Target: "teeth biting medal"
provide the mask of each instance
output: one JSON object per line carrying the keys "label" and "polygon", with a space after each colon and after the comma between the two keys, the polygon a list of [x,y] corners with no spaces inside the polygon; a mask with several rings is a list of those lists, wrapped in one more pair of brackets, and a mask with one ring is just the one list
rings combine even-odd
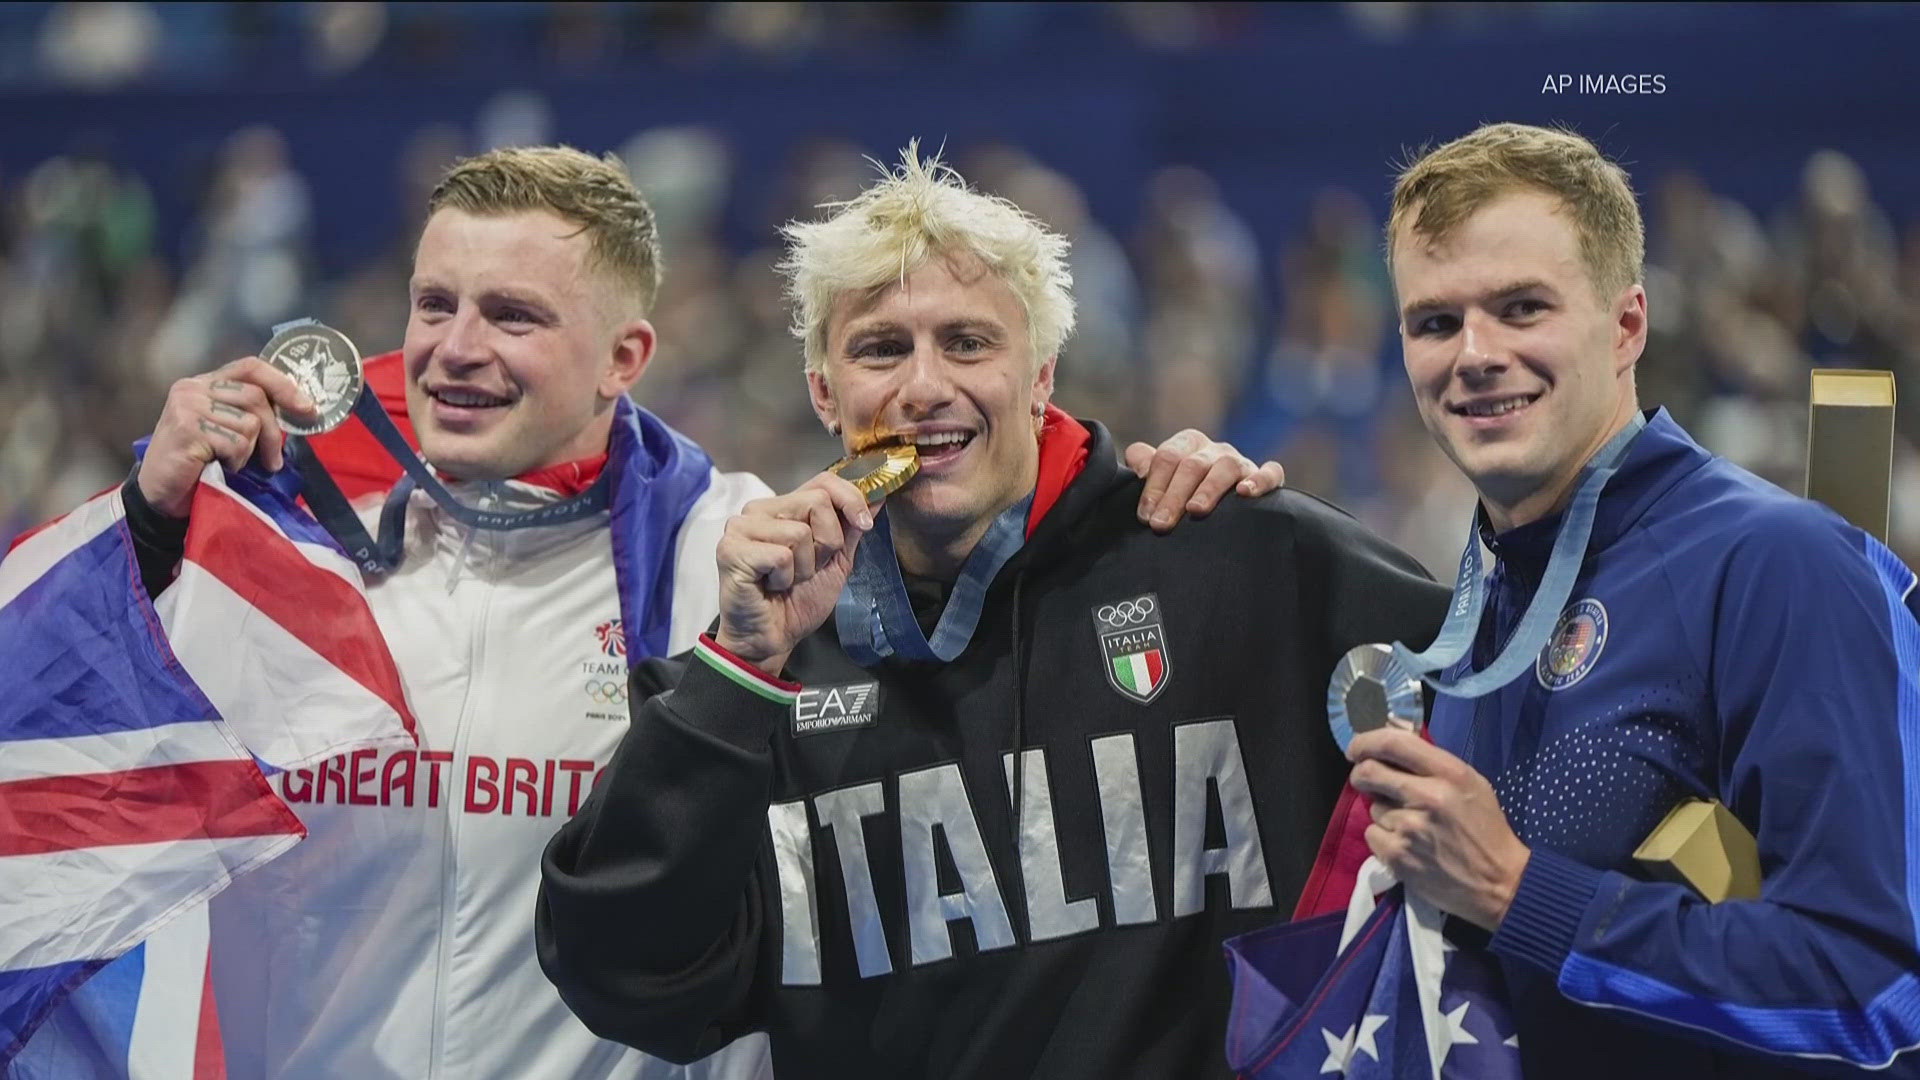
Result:
{"label": "teeth biting medal", "polygon": [[914,445],[896,443],[848,455],[828,466],[828,470],[850,481],[869,503],[875,503],[897,490],[916,474],[919,468],[919,453]]}

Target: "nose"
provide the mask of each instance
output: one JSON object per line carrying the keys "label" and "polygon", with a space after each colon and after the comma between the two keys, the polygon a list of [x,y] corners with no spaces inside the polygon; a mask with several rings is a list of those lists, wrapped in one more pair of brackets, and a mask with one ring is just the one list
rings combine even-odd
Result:
{"label": "nose", "polygon": [[953,385],[938,349],[928,342],[916,341],[912,355],[902,362],[897,400],[907,419],[920,419],[938,414],[953,403],[954,395]]}
{"label": "nose", "polygon": [[445,325],[445,331],[433,353],[435,359],[451,370],[467,370],[486,364],[490,357],[490,352],[486,342],[487,320],[473,307],[462,307]]}
{"label": "nose", "polygon": [[1461,378],[1471,384],[1488,379],[1501,373],[1509,364],[1508,354],[1500,343],[1497,322],[1484,313],[1471,310],[1464,316],[1454,368]]}

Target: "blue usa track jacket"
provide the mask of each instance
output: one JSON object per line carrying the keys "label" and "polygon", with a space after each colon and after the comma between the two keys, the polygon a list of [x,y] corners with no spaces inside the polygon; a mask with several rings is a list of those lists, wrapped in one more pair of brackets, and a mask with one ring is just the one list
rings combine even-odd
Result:
{"label": "blue usa track jacket", "polygon": [[[1887,1069],[1883,1075],[1920,1075],[1920,1014],[1920,680],[1915,575],[1882,545],[1819,505],[1792,496],[1700,448],[1663,410],[1655,413],[1602,498],[1591,543],[1571,600],[1532,670],[1477,702],[1440,696],[1433,711],[1434,738],[1492,779],[1515,830],[1533,852],[1512,906],[1490,943],[1508,976],[1529,1077],[1766,1077]],[[1757,838],[1764,882],[1760,899],[1709,904],[1682,886],[1651,881],[1635,871],[1631,853],[1676,802],[1692,797],[1722,800]],[[1513,631],[1545,568],[1557,517],[1487,538],[1498,561],[1472,662],[1483,666]]]}

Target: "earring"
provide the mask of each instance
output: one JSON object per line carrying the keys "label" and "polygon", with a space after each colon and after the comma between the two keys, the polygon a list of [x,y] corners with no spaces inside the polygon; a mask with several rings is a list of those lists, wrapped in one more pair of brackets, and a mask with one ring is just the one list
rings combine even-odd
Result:
{"label": "earring", "polygon": [[834,437],[839,437],[841,430],[841,424],[837,421],[831,421],[826,424],[828,434]]}
{"label": "earring", "polygon": [[1044,402],[1035,401],[1032,406],[1033,415],[1037,418],[1043,416],[1045,411],[1046,406]]}

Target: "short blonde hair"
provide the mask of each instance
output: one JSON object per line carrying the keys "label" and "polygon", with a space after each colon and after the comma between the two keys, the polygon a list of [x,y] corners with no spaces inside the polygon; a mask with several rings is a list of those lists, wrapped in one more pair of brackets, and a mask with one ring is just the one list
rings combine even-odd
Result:
{"label": "short blonde hair", "polygon": [[652,309],[661,276],[661,258],[655,215],[615,154],[599,158],[568,146],[501,148],[457,161],[435,187],[428,200],[428,216],[442,209],[454,209],[485,217],[531,211],[546,211],[577,225],[588,240],[588,267],[608,274],[639,303],[640,311]]}
{"label": "short blonde hair", "polygon": [[1607,300],[1643,278],[1645,247],[1643,220],[1625,171],[1578,133],[1513,123],[1490,124],[1418,156],[1396,179],[1386,237],[1389,258],[1403,226],[1429,242],[1440,242],[1490,200],[1516,190],[1535,189],[1559,197],[1574,225],[1583,261],[1597,293]]}
{"label": "short blonde hair", "polygon": [[1056,354],[1075,328],[1075,309],[1066,259],[1070,242],[1009,201],[972,190],[958,173],[935,157],[922,160],[915,140],[902,151],[900,165],[891,170],[881,166],[881,179],[848,202],[825,204],[833,212],[823,221],[789,223],[781,230],[789,249],[779,265],[793,309],[792,332],[803,342],[807,371],[821,371],[827,355],[827,323],[836,302],[848,293],[873,293],[900,282],[932,256],[975,256],[1016,294],[1027,317],[1036,366]]}

